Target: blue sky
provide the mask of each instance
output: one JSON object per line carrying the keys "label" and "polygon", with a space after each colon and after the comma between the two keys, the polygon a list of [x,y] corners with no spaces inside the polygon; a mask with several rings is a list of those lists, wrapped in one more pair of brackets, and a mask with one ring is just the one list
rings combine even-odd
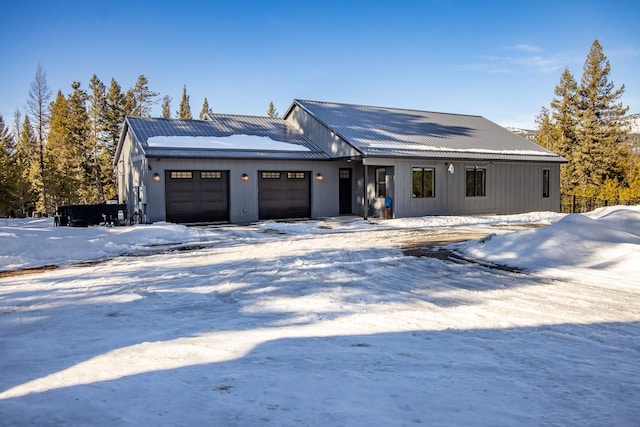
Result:
{"label": "blue sky", "polygon": [[[11,125],[15,109],[24,110],[38,62],[44,67],[50,89],[68,94],[73,81],[78,80],[85,89],[94,73],[107,85],[113,76],[125,91],[133,85],[140,74],[148,76],[151,90],[173,97],[172,112],[178,111],[183,85],[187,86],[192,112],[197,117],[205,96],[215,112],[264,116],[270,100],[283,113],[294,98],[407,108],[442,112],[481,115],[501,125],[534,128],[534,120],[543,105],[548,107],[565,66],[579,81],[586,56],[594,40],[598,38],[613,69],[609,79],[618,87],[626,85],[622,102],[630,107],[630,113],[640,113],[640,2],[631,1],[516,1],[393,0],[389,1],[289,1],[24,1],[2,1],[0,88],[0,112]],[[160,101],[153,112],[160,116]]]}

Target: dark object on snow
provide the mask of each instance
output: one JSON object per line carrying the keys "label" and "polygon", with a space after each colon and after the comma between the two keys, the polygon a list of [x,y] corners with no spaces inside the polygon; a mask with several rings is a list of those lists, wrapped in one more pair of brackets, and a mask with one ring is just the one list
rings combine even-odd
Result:
{"label": "dark object on snow", "polygon": [[110,225],[122,225],[126,224],[126,204],[96,204],[94,205],[74,205],[62,206],[58,208],[59,226],[75,226]]}

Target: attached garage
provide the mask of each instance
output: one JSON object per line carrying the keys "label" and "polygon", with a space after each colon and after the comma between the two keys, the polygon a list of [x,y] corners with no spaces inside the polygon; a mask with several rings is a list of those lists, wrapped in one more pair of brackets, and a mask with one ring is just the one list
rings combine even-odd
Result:
{"label": "attached garage", "polygon": [[259,219],[307,218],[311,218],[311,195],[310,191],[311,185],[310,172],[306,171],[260,171],[258,175],[259,209]]}
{"label": "attached garage", "polygon": [[210,171],[206,170],[186,171],[174,171],[165,171],[166,183],[165,189],[166,211],[166,218],[168,222],[185,223],[212,222],[229,222],[229,186],[228,171]]}

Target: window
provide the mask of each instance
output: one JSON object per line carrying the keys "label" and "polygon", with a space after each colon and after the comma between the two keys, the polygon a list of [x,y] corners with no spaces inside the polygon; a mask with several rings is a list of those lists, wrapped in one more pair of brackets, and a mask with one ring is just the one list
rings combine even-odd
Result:
{"label": "window", "polygon": [[170,175],[171,179],[192,179],[193,175],[192,171],[172,171]]}
{"label": "window", "polygon": [[550,170],[548,169],[543,169],[543,179],[542,183],[543,187],[542,192],[542,197],[545,198],[549,198],[550,194]]}
{"label": "window", "polygon": [[305,173],[303,172],[287,172],[287,178],[290,179],[304,179],[305,177]]}
{"label": "window", "polygon": [[280,172],[262,172],[261,175],[262,179],[280,179],[281,175]]}
{"label": "window", "polygon": [[473,168],[466,169],[466,197],[482,197],[486,195],[486,169],[482,169],[477,167]]}
{"label": "window", "polygon": [[412,170],[412,198],[431,198],[435,197],[435,168],[424,168],[414,167]]}
{"label": "window", "polygon": [[376,196],[384,198],[386,197],[386,168],[375,168],[375,184]]}
{"label": "window", "polygon": [[218,171],[201,171],[200,174],[201,179],[221,179],[222,177],[222,172]]}

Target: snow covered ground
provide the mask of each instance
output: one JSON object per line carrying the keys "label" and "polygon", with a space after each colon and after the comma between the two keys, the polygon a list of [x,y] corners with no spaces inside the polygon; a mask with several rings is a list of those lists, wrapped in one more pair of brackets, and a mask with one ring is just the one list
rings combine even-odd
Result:
{"label": "snow covered ground", "polygon": [[[172,425],[259,426],[536,425],[629,426],[640,422],[640,207],[611,207],[580,216],[546,213],[484,217],[436,217],[370,222],[343,218],[291,223],[266,222],[245,227],[189,228],[168,223],[116,228],[54,228],[51,220],[0,220],[0,425],[92,425],[109,426]],[[480,238],[447,247],[458,255],[450,260],[406,255],[413,249],[449,239],[459,233]],[[8,271],[44,266],[61,268],[19,275]],[[490,264],[514,266],[522,273],[490,268]],[[547,226],[524,229],[529,223]]]}

